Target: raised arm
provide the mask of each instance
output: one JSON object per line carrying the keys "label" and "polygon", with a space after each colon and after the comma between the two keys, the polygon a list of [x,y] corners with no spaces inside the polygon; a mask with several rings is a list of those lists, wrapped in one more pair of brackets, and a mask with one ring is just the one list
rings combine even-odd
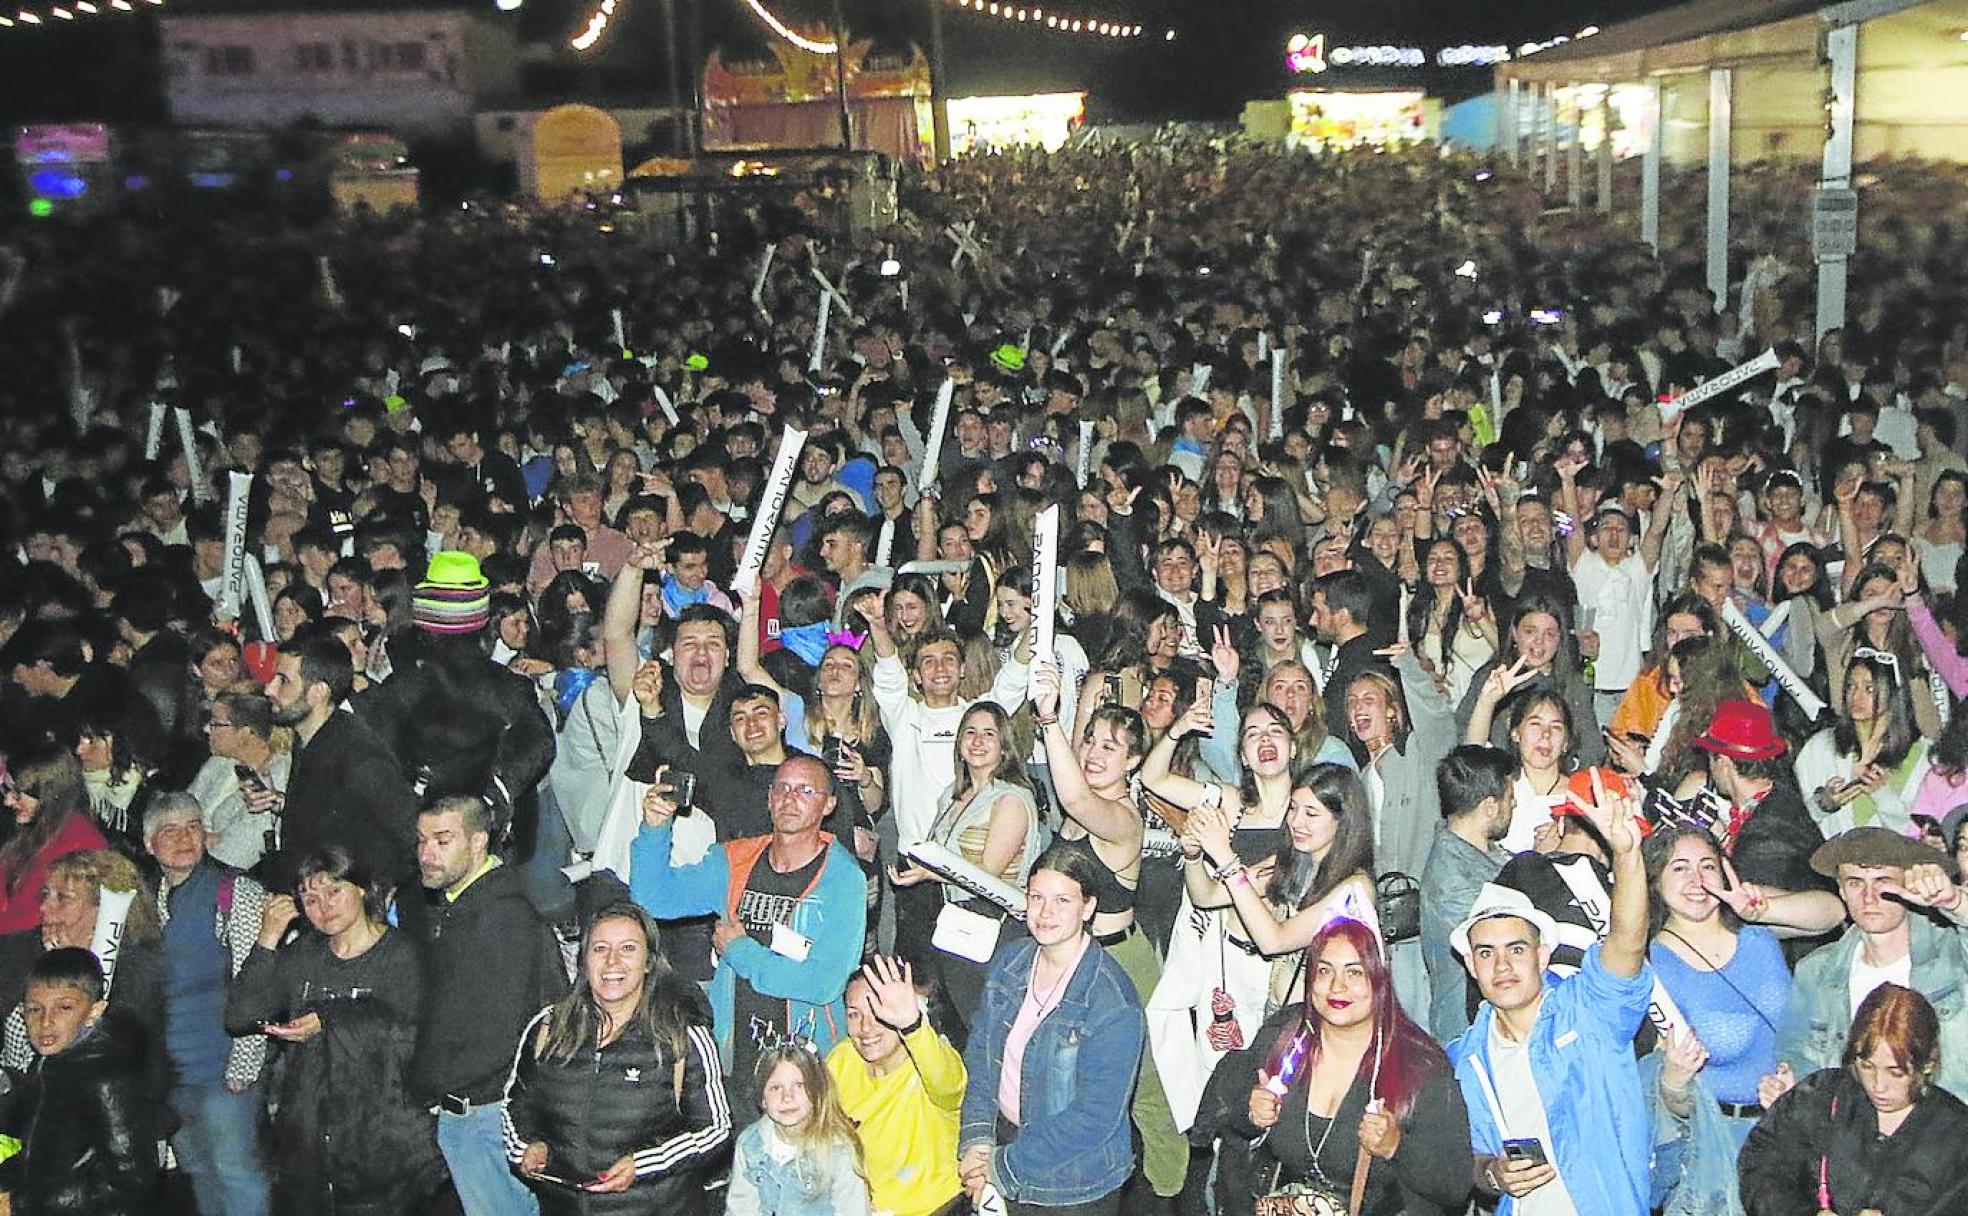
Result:
{"label": "raised arm", "polygon": [[741,677],[751,683],[770,687],[783,703],[789,694],[761,665],[760,618],[760,595],[755,591],[743,598],[739,624],[737,654],[737,668]]}
{"label": "raised arm", "polygon": [[1638,803],[1630,798],[1614,798],[1600,789],[1595,775],[1595,801],[1603,813],[1596,816],[1613,851],[1613,883],[1609,929],[1601,949],[1601,965],[1608,974],[1621,978],[1637,977],[1646,960],[1649,900],[1638,826]]}
{"label": "raised arm", "polygon": [[1213,714],[1210,699],[1198,695],[1183,715],[1150,750],[1142,765],[1141,781],[1158,796],[1186,811],[1205,805],[1214,805],[1223,801],[1221,788],[1173,773],[1171,769],[1174,753],[1186,734],[1205,734],[1210,730]]}
{"label": "raised arm", "polygon": [[1094,836],[1108,842],[1138,845],[1145,828],[1139,814],[1130,807],[1102,797],[1091,788],[1082,773],[1077,752],[1061,724],[1058,711],[1060,693],[1058,672],[1049,660],[1033,663],[1031,687],[1033,703],[1047,753],[1050,776],[1066,813]]}
{"label": "raised arm", "polygon": [[648,571],[664,569],[664,551],[668,543],[666,539],[654,545],[639,545],[633,550],[612,584],[603,614],[603,636],[607,675],[618,704],[626,704],[642,661],[636,640],[641,624],[643,589]]}

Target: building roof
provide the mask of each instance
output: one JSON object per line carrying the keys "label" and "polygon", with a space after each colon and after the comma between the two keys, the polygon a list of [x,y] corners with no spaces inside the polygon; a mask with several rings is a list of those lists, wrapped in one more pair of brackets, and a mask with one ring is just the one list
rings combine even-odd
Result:
{"label": "building roof", "polygon": [[1861,21],[1920,6],[1931,0],[1846,0],[1836,4],[1821,0],[1693,0],[1687,3],[1618,23],[1589,38],[1577,39],[1499,66],[1496,79],[1568,81],[1585,79],[1634,78],[1666,72],[1815,53],[1819,25]]}

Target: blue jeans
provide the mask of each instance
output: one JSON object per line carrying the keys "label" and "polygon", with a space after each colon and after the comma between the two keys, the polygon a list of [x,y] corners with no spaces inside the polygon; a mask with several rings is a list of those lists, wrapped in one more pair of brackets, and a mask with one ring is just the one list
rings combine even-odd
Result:
{"label": "blue jeans", "polygon": [[263,1140],[265,1098],[259,1084],[233,1094],[222,1085],[174,1088],[169,1103],[180,1124],[170,1141],[179,1164],[190,1180],[200,1216],[266,1216],[269,1209],[268,1177]]}
{"label": "blue jeans", "polygon": [[438,1117],[437,1142],[452,1174],[452,1181],[467,1216],[537,1216],[539,1206],[533,1194],[512,1172],[505,1153],[500,1105],[473,1106],[470,1114],[461,1116],[443,1110]]}

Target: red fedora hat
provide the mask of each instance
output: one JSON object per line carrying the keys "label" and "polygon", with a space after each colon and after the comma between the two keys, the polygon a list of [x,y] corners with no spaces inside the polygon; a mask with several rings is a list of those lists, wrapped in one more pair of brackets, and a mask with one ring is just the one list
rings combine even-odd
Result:
{"label": "red fedora hat", "polygon": [[1695,746],[1717,754],[1743,760],[1773,759],[1784,754],[1788,747],[1776,730],[1770,709],[1758,701],[1731,700],[1720,703],[1706,731],[1693,741]]}

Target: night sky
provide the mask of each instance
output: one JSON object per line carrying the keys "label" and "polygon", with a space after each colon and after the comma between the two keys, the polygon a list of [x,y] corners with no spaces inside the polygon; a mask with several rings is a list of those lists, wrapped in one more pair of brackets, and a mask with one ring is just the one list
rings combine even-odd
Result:
{"label": "night sky", "polygon": [[[1148,26],[1150,36],[1120,43],[1092,36],[1068,36],[1000,21],[955,7],[955,0],[841,0],[850,26],[887,47],[928,43],[927,3],[943,2],[951,95],[1086,88],[1094,120],[1126,121],[1179,117],[1232,120],[1246,99],[1282,96],[1287,86],[1283,47],[1290,33],[1324,30],[1332,44],[1388,42],[1432,48],[1460,42],[1519,43],[1666,7],[1662,0],[1526,0],[1513,6],[1477,6],[1462,0],[1337,0],[1317,5],[1301,0],[1061,0],[1047,11],[1134,22]],[[100,119],[135,123],[163,119],[152,11],[0,30],[0,122]],[[533,73],[528,83],[541,102],[602,95],[656,99],[664,95],[662,27],[657,0],[621,0],[616,18],[596,50]],[[729,61],[764,56],[768,33],[738,0],[677,0],[686,30],[695,22],[704,48],[721,47]],[[525,35],[562,46],[596,0],[529,0],[515,19]],[[830,0],[765,0],[767,6],[794,25],[828,17]],[[1430,86],[1453,97],[1483,91],[1490,73],[1477,69],[1437,76]],[[378,0],[333,0],[321,8],[360,8]],[[1159,37],[1168,26],[1178,31],[1174,43]],[[26,0],[44,11],[50,0]]]}

